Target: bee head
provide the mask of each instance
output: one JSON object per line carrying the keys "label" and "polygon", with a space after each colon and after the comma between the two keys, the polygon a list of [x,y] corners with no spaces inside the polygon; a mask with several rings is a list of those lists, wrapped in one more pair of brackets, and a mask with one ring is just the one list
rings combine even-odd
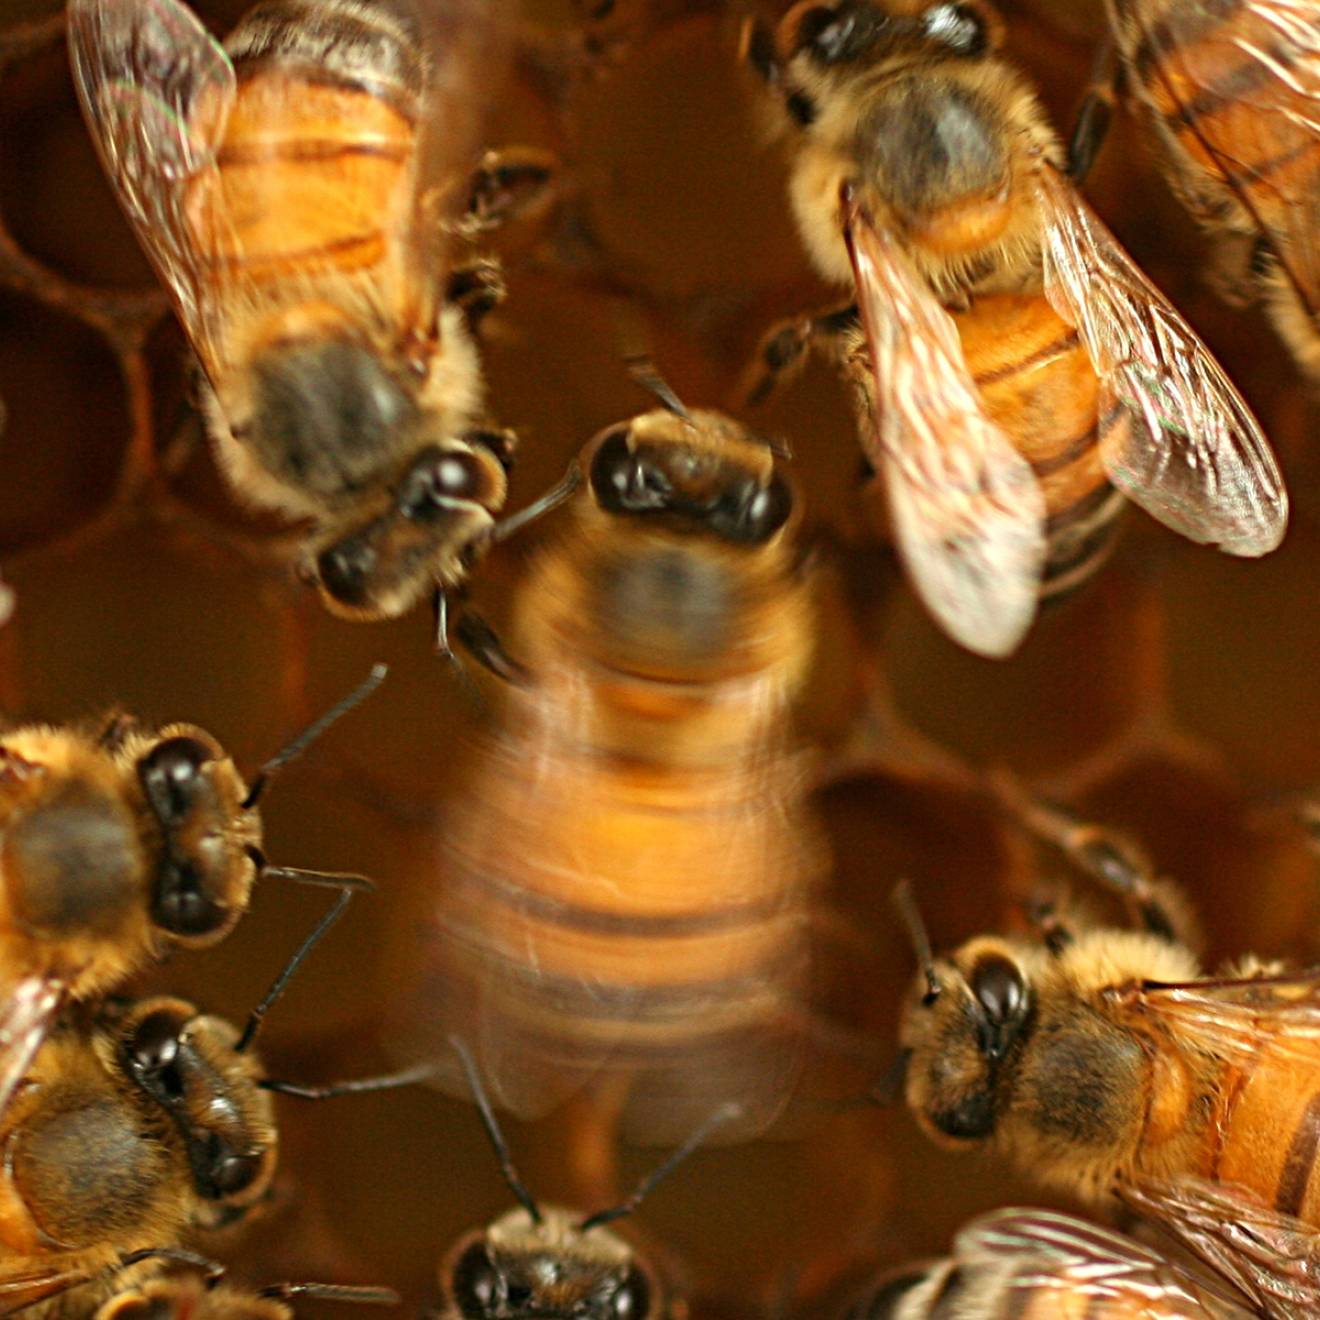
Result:
{"label": "bee head", "polygon": [[1003,1075],[1029,1030],[1033,1013],[1033,997],[1028,973],[1016,949],[1006,941],[985,937],[969,942],[951,956],[926,960],[904,1007],[899,1034],[906,1061],[904,1088],[907,1102],[922,1126],[941,1144],[964,1147],[993,1135],[1003,1092]]}
{"label": "bee head", "polygon": [[327,607],[337,615],[358,621],[400,617],[433,591],[438,582],[452,583],[461,577],[493,527],[492,510],[503,504],[507,479],[497,457],[485,450],[457,440],[429,445],[416,452],[384,500],[368,519],[338,524],[321,539],[303,573],[316,584]]}
{"label": "bee head", "polygon": [[134,770],[149,814],[158,830],[160,843],[151,893],[151,922],[170,939],[187,947],[203,947],[219,940],[230,931],[246,907],[256,871],[249,849],[260,844],[260,821],[247,805],[248,791],[232,760],[213,737],[195,726],[179,724],[164,727],[142,750],[133,750]]}

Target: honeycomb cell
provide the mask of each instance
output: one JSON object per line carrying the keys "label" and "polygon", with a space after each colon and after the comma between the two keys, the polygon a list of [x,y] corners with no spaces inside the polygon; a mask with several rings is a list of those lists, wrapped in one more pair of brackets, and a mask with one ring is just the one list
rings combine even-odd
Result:
{"label": "honeycomb cell", "polygon": [[111,498],[123,461],[130,425],[124,388],[114,357],[94,330],[27,297],[0,290],[0,394],[8,413],[0,443],[0,549],[11,550],[64,534],[101,510]]}

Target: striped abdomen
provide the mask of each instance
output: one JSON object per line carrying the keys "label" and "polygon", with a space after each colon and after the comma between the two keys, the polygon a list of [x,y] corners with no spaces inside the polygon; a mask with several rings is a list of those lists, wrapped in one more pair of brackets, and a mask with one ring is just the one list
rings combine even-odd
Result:
{"label": "striped abdomen", "polygon": [[[1320,145],[1315,128],[1314,102],[1304,80],[1289,86],[1289,47],[1282,44],[1286,26],[1270,19],[1245,0],[1218,0],[1190,5],[1179,0],[1115,0],[1115,27],[1132,89],[1145,103],[1176,168],[1173,182],[1200,220],[1250,234],[1261,232],[1273,238],[1293,231],[1291,209],[1320,190]],[[1314,309],[1320,290],[1304,287],[1298,291]],[[1298,14],[1293,22],[1316,27],[1316,19]]]}
{"label": "striped abdomen", "polygon": [[446,831],[440,883],[425,923],[426,952],[419,1013],[434,1031],[468,1033],[498,1099],[517,1112],[534,1114],[603,1072],[628,1080],[627,1122],[645,1139],[679,1138],[726,1099],[745,1106],[740,1130],[760,1129],[782,1104],[797,1065],[788,1021],[805,977],[808,896],[823,861],[786,728],[810,636],[806,594],[785,575],[777,594],[750,588],[739,572],[740,559],[767,554],[766,546],[719,547],[650,529],[632,538],[606,523],[542,556],[523,587],[511,647],[533,674],[532,687],[509,692],[497,733],[482,748]]}
{"label": "striped abdomen", "polygon": [[205,179],[190,198],[191,222],[198,235],[197,250],[209,256],[215,275],[266,281],[309,272],[316,264],[346,273],[379,263],[397,230],[399,209],[406,199],[421,73],[418,53],[395,16],[382,9],[366,9],[354,0],[332,0],[313,7],[304,0],[275,0],[252,11],[226,43],[238,78],[237,95],[218,154],[218,180]]}
{"label": "striped abdomen", "polygon": [[1266,1039],[1246,1064],[1225,1063],[1216,1085],[1216,1109],[1205,1129],[1205,1139],[1192,1172],[1213,1181],[1244,1186],[1277,1210],[1320,1228],[1320,1177],[1317,1173],[1317,1155],[1320,1151],[1320,1043],[1303,1038],[1277,1039]]}
{"label": "striped abdomen", "polygon": [[1108,554],[1125,500],[1108,482],[1100,457],[1100,444],[1117,440],[1126,422],[1122,415],[1097,418],[1098,382],[1075,331],[1061,320],[1043,297],[1030,295],[987,295],[975,298],[967,309],[954,313],[969,370],[982,395],[987,412],[1030,463],[1044,493],[1047,513],[1048,554],[1040,594],[1047,598],[1074,588],[1098,569]]}

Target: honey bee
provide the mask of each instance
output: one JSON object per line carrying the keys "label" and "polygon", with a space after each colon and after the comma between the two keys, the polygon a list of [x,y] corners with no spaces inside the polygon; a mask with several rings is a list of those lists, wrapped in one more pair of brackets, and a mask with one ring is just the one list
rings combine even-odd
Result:
{"label": "honey bee", "polygon": [[434,1059],[451,1031],[471,1042],[497,1103],[524,1117],[535,1117],[591,1082],[628,1091],[623,1121],[641,1140],[674,1140],[724,1098],[742,1104],[741,1135],[769,1123],[785,1098],[798,1064],[784,1019],[806,972],[808,900],[825,862],[818,834],[804,807],[805,769],[786,732],[791,706],[806,679],[814,633],[809,581],[794,550],[795,498],[769,447],[723,415],[671,403],[678,410],[657,409],[605,430],[587,444],[580,461],[590,480],[570,506],[569,522],[534,558],[516,594],[496,723],[446,820],[441,883],[424,895],[425,910],[405,926],[410,988],[400,996],[407,1052]]}
{"label": "honey bee", "polygon": [[897,1272],[855,1300],[845,1313],[847,1320],[1073,1320],[1248,1320],[1254,1313],[1227,1286],[1205,1272],[1174,1263],[1133,1240],[1083,1220],[1048,1210],[1009,1208],[978,1217],[956,1233],[952,1257]]}
{"label": "honey bee", "polygon": [[[1122,84],[1167,166],[1166,175],[1179,198],[1201,225],[1220,240],[1225,283],[1238,296],[1260,295],[1278,331],[1304,371],[1320,376],[1320,260],[1315,237],[1320,230],[1320,126],[1313,107],[1320,96],[1320,14],[1309,0],[1239,0],[1207,6],[1175,0],[1109,0],[1105,5],[1123,73]],[[1086,164],[1098,147],[1107,118],[1083,112],[1074,151]]]}
{"label": "honey bee", "polygon": [[912,919],[922,974],[903,1011],[900,1030],[906,1099],[922,1128],[941,1145],[991,1149],[1043,1184],[1100,1208],[1123,1202],[1164,1222],[1269,1316],[1312,1314],[1320,1304],[1320,1278],[1311,1257],[1320,1246],[1320,972],[1281,973],[1252,961],[1215,978],[1203,975],[1184,939],[1178,913],[1137,880],[1115,886],[1138,920],[1135,930],[1070,919],[1054,911],[1044,942],[980,935],[945,957],[933,958],[917,919]]}
{"label": "honey bee", "polygon": [[[293,1320],[294,1313],[288,1302],[297,1297],[382,1305],[397,1305],[400,1297],[388,1289],[305,1283],[270,1285],[256,1291],[222,1281],[218,1276],[202,1277],[194,1273],[162,1273],[150,1277],[116,1294],[96,1311],[92,1320]],[[219,1277],[224,1272],[216,1267]]]}
{"label": "honey bee", "polygon": [[464,1044],[454,1038],[468,1082],[507,1183],[519,1204],[487,1226],[463,1235],[446,1254],[439,1268],[441,1303],[434,1313],[438,1320],[528,1320],[543,1316],[571,1316],[586,1320],[658,1320],[682,1314],[671,1288],[655,1265],[611,1226],[632,1213],[656,1185],[705,1142],[715,1129],[736,1117],[730,1106],[712,1112],[660,1166],[645,1177],[632,1194],[615,1206],[588,1215],[560,1206],[539,1204],[517,1174],[476,1068]]}
{"label": "honey bee", "polygon": [[[884,481],[897,547],[926,607],[953,638],[980,655],[1005,656],[1018,645],[1034,617],[1040,592],[1073,584],[1101,559],[1120,503],[1111,486],[1181,534],[1237,555],[1258,556],[1276,547],[1286,530],[1287,498],[1271,452],[1247,406],[1203,343],[1127,255],[1062,174],[1063,151],[1032,88],[999,54],[1003,24],[984,3],[801,2],[786,14],[774,35],[756,24],[748,28],[748,58],[781,96],[791,140],[791,202],[803,240],[822,275],[855,290],[857,319],[821,318],[804,326],[861,324],[848,356],[860,381],[864,449]],[[782,333],[767,348],[768,366],[785,350]]]}
{"label": "honey bee", "polygon": [[31,725],[0,734],[0,1016],[0,1118],[64,1004],[96,1000],[172,948],[199,949],[218,943],[238,923],[257,875],[319,883],[335,877],[266,864],[258,805],[271,776],[380,684],[386,670],[379,665],[363,684],[296,738],[246,785],[231,759],[211,735],[191,724],[173,724],[147,731],[123,714],[112,718],[98,736],[70,727]]}
{"label": "honey bee", "polygon": [[273,1100],[261,1087],[261,1064],[255,1053],[239,1050],[239,1029],[178,999],[157,996],[131,1005],[107,1005],[87,1020],[66,1019],[50,1034],[0,1123],[0,1138],[6,1151],[0,1231],[0,1314],[26,1307],[35,1315],[88,1314],[87,1292],[103,1297],[122,1258],[241,1221],[266,1194],[278,1156]]}
{"label": "honey bee", "polygon": [[209,428],[219,464],[242,499],[312,523],[302,570],[333,613],[352,619],[395,618],[432,592],[457,583],[493,532],[505,496],[510,437],[477,425],[482,386],[477,354],[453,295],[473,274],[457,270],[447,283],[446,247],[469,196],[469,177],[477,162],[483,84],[498,74],[502,7],[487,0],[326,0],[312,7],[294,0],[266,0],[251,11],[221,48],[181,0],[71,0],[67,7],[70,56],[85,118],[117,194],[169,294],[206,377]]}
{"label": "honey bee", "polygon": [[337,899],[291,957],[242,1029],[174,997],[157,996],[135,1002],[115,999],[64,1014],[41,1046],[0,1122],[0,1146],[6,1153],[0,1176],[0,1315],[23,1309],[36,1320],[89,1315],[97,1304],[136,1281],[131,1271],[149,1272],[154,1258],[177,1254],[176,1243],[201,1239],[244,1221],[267,1196],[277,1161],[278,1139],[272,1094],[333,1095],[413,1083],[417,1072],[320,1088],[303,1088],[266,1077],[252,1045],[268,1011],[312,949],[341,917],[354,893],[370,886],[359,878],[339,877]]}

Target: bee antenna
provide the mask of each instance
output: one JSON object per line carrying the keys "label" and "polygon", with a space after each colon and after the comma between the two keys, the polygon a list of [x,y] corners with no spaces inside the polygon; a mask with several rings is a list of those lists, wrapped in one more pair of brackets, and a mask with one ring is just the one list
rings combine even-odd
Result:
{"label": "bee antenna", "polygon": [[388,1287],[344,1285],[309,1282],[285,1282],[265,1286],[258,1291],[257,1296],[279,1300],[287,1300],[297,1297],[362,1304],[397,1306],[402,1300],[398,1293]]}
{"label": "bee antenna", "polygon": [[625,358],[630,377],[640,386],[656,397],[665,409],[691,425],[693,420],[690,412],[661,374],[650,357],[643,354]]}
{"label": "bee antenna", "polygon": [[500,1128],[474,1060],[464,1041],[458,1035],[452,1035],[449,1040],[460,1060],[483,1124],[494,1149],[502,1175],[515,1198],[528,1213],[535,1224],[543,1223],[542,1212],[514,1166],[507,1142]]}
{"label": "bee antenna", "polygon": [[280,972],[262,999],[252,1011],[235,1048],[236,1053],[245,1053],[257,1035],[269,1010],[285,992],[289,983],[304,961],[340,918],[355,893],[374,891],[374,885],[364,877],[355,875],[297,871],[290,868],[267,868],[262,875],[293,879],[299,882],[336,888],[340,891],[333,905],[301,943]]}
{"label": "bee antenna", "polygon": [[941,994],[941,986],[936,972],[928,933],[913,894],[911,881],[905,878],[896,885],[891,898],[908,932],[919,964],[927,982],[927,990],[922,1003],[929,1007]]}
{"label": "bee antenna", "polygon": [[714,1112],[660,1165],[644,1177],[632,1193],[618,1205],[592,1214],[583,1219],[577,1227],[583,1232],[613,1222],[632,1213],[650,1192],[701,1146],[715,1129],[741,1115],[742,1107],[735,1102],[728,1102]]}
{"label": "bee antenna", "polygon": [[291,761],[300,756],[336,722],[374,692],[388,675],[388,666],[382,663],[373,665],[367,677],[346,696],[306,727],[259,769],[253,779],[247,795],[241,804],[244,811],[253,808],[262,796],[270,778]]}

